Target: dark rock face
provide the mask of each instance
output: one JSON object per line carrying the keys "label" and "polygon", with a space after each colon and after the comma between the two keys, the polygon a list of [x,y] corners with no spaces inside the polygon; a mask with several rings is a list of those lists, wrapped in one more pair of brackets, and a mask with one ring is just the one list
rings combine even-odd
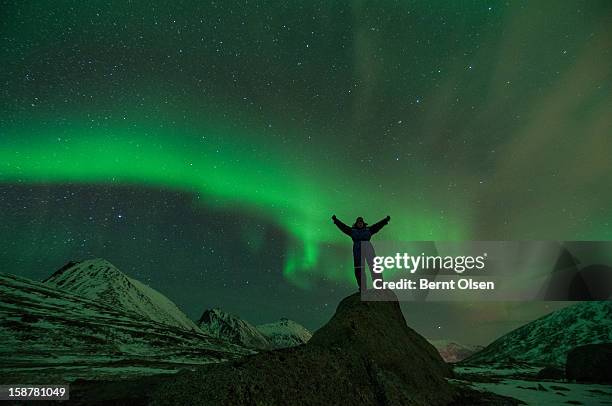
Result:
{"label": "dark rock face", "polygon": [[361,300],[359,294],[350,295],[340,303],[333,318],[313,335],[312,339],[305,345],[258,354],[222,364],[210,365],[195,371],[182,373],[172,378],[152,394],[154,404],[248,405],[257,404],[281,404],[302,405],[323,404],[398,405],[441,405],[450,403],[457,397],[457,390],[444,379],[452,375],[452,369],[445,364],[434,347],[406,325],[395,295],[391,292],[373,291],[369,295],[381,295],[387,302],[366,302]]}
{"label": "dark rock face", "polygon": [[[389,301],[362,301],[358,294],[347,297],[339,305],[335,314],[331,320],[314,334],[309,343],[314,346],[332,348],[341,348],[366,355],[381,367],[387,367],[409,379],[435,379],[435,376],[442,377],[450,377],[452,373],[452,368],[444,362],[436,349],[423,337],[407,326],[395,295],[389,291],[369,291],[368,295],[379,296]],[[430,374],[429,378],[423,375]]]}
{"label": "dark rock face", "polygon": [[605,343],[603,344],[593,344],[576,347],[568,353],[566,367],[566,376],[568,380],[574,380],[580,382],[612,383],[612,343]]}

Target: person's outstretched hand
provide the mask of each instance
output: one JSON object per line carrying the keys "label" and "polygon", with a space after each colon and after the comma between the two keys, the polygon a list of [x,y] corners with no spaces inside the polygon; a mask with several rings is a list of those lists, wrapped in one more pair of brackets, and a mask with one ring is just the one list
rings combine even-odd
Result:
{"label": "person's outstretched hand", "polygon": [[336,215],[334,215],[336,214],[332,215],[332,220],[334,220],[335,222],[336,218]]}
{"label": "person's outstretched hand", "polygon": [[388,214],[386,217],[387,222],[390,221],[390,217]]}

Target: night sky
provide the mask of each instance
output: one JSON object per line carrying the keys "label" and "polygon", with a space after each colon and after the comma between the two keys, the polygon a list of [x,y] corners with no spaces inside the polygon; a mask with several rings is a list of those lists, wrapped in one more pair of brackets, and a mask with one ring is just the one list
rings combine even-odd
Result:
{"label": "night sky", "polygon": [[[391,214],[391,223],[375,238],[410,240],[612,240],[612,96],[612,1],[599,1],[259,2],[116,1],[1,2],[0,9],[0,258],[1,270],[41,280],[68,261],[102,256],[127,274],[163,292],[195,319],[206,307],[219,306],[258,324],[287,316],[314,330],[330,318],[339,300],[354,290],[350,241],[329,220],[333,213],[349,224],[360,214],[371,223]],[[481,344],[563,303],[435,304],[404,304],[407,323],[425,336]]]}

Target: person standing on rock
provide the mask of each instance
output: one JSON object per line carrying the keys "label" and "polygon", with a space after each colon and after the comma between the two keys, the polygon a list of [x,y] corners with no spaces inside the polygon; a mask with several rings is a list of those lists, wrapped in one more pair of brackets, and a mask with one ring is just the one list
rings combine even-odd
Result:
{"label": "person standing on rock", "polygon": [[366,261],[369,267],[373,284],[375,279],[382,279],[382,274],[373,272],[375,252],[370,240],[372,236],[390,222],[390,216],[387,216],[382,220],[370,226],[364,222],[363,217],[358,217],[352,227],[345,224],[333,214],[332,219],[334,223],[339,229],[353,240],[353,253],[355,277],[360,291],[367,289],[367,279],[364,272]]}

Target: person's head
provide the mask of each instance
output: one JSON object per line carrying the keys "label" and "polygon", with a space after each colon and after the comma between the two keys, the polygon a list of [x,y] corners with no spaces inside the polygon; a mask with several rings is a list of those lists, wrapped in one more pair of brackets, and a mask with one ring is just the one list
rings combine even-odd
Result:
{"label": "person's head", "polygon": [[354,227],[359,229],[364,228],[367,224],[366,222],[365,224],[363,217],[357,217],[357,218],[353,226]]}

